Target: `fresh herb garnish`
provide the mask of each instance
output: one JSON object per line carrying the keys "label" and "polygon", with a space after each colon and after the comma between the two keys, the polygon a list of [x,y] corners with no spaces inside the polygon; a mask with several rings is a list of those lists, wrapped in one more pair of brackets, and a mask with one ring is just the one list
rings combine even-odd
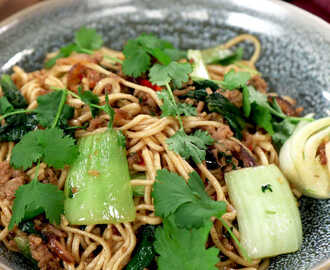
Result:
{"label": "fresh herb garnish", "polygon": [[192,71],[192,67],[190,63],[181,63],[175,62],[173,61],[166,65],[155,64],[150,70],[149,74],[151,83],[156,84],[160,86],[168,84],[172,81],[175,88],[181,88],[183,82],[187,82],[189,78],[189,75]]}
{"label": "fresh herb garnish", "polygon": [[10,163],[14,168],[26,170],[32,166],[34,162],[41,161],[45,162],[46,164],[55,168],[62,168],[66,165],[71,165],[79,153],[76,145],[74,139],[68,136],[64,136],[63,130],[56,128],[49,129],[32,131],[26,134],[22,139],[13,149]]}
{"label": "fresh herb garnish", "polygon": [[175,221],[177,225],[188,229],[193,228],[199,228],[209,221],[212,216],[221,217],[226,211],[226,203],[222,201],[218,202],[211,199],[206,193],[202,180],[196,172],[191,173],[187,184],[183,178],[175,173],[170,172],[165,169],[157,171],[156,181],[154,185],[154,190],[152,194],[154,201],[156,211],[156,215],[165,218],[172,214],[175,216]]}
{"label": "fresh herb garnish", "polygon": [[271,184],[264,184],[266,185],[262,185],[261,189],[264,194],[267,190],[268,191],[273,192]]}
{"label": "fresh herb garnish", "polygon": [[239,89],[245,86],[247,82],[250,78],[251,77],[250,73],[246,72],[236,72],[232,69],[224,75],[224,80],[220,83],[223,88],[229,90]]}
{"label": "fresh herb garnish", "polygon": [[27,102],[25,100],[23,96],[19,91],[9,75],[5,74],[3,74],[0,81],[0,84],[5,97],[6,97],[8,102],[16,109],[22,109],[26,107],[27,106]]}
{"label": "fresh herb garnish", "polygon": [[204,226],[197,229],[185,230],[187,229],[181,229],[176,226],[173,218],[164,219],[162,227],[157,228],[156,233],[156,240],[154,244],[155,249],[159,255],[157,262],[159,270],[170,270],[174,269],[191,270],[217,270],[216,264],[219,260],[218,256],[219,250],[214,247],[206,249],[205,245],[207,241],[210,230],[212,226],[211,222],[207,222]]}
{"label": "fresh herb garnish", "polygon": [[[74,43],[71,43],[61,48],[58,54],[52,58],[47,61],[46,62],[44,67],[48,69],[55,65],[57,59],[68,57],[74,52],[89,54],[93,54],[95,50],[97,50],[101,48],[103,44],[103,40],[101,35],[97,33],[95,29],[82,27],[75,33]],[[105,58],[109,58],[113,61],[121,63],[122,61],[118,59],[108,56],[104,56]]]}
{"label": "fresh herb garnish", "polygon": [[34,179],[28,184],[19,187],[16,192],[13,206],[12,211],[13,213],[9,224],[8,229],[11,230],[22,221],[30,219],[44,212],[47,218],[51,223],[55,223],[59,224],[61,215],[64,211],[64,195],[63,191],[59,190],[57,186],[52,184],[42,184],[37,180],[39,168],[39,162],[38,164]]}
{"label": "fresh herb garnish", "polygon": [[[64,91],[53,91],[53,92],[37,97],[38,107],[34,111],[37,115],[37,119],[41,126],[48,128],[57,126],[63,128],[67,126],[68,119],[72,119],[74,111],[73,107],[69,106],[70,105],[65,104],[67,93]],[[54,121],[57,123],[53,126]]]}
{"label": "fresh herb garnish", "polygon": [[162,64],[166,66],[170,64],[172,60],[173,61],[179,60],[180,57],[186,56],[185,53],[174,48],[174,47],[170,42],[159,39],[153,35],[143,34],[133,40],[129,40],[124,47],[123,52],[125,56],[125,59],[123,63],[123,71],[126,75],[131,76],[136,78],[140,76],[144,73],[150,68],[152,62],[151,60],[153,56],[156,59]]}
{"label": "fresh herb garnish", "polygon": [[92,106],[94,105],[98,105],[99,103],[99,97],[96,95],[91,91],[82,91],[82,88],[80,87],[78,87],[78,93],[81,100],[90,107],[91,113],[93,118],[95,118],[99,111],[99,109],[95,107]]}
{"label": "fresh herb garnish", "polygon": [[205,158],[206,154],[205,151],[208,145],[212,145],[214,143],[214,139],[205,131],[199,130],[195,131],[195,134],[188,135],[182,130],[178,130],[172,137],[168,138],[166,142],[167,142],[169,149],[177,153],[181,156],[186,159],[192,158],[197,164],[201,163]]}

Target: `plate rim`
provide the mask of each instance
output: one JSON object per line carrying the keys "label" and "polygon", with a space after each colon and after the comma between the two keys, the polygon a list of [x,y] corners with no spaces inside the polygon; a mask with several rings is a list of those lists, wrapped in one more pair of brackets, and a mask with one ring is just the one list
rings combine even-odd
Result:
{"label": "plate rim", "polygon": [[[33,5],[15,13],[0,22],[0,36],[11,28],[18,24],[22,22],[26,16],[32,15],[36,13],[40,13],[40,9],[45,10],[52,8],[60,7],[66,5],[70,4],[70,2],[77,2],[80,0],[50,0],[46,1],[39,2]],[[327,36],[327,33],[330,34],[330,24],[321,18],[299,7],[293,5],[284,1],[274,0],[262,0],[278,6],[282,8],[288,9],[293,16],[297,16],[299,18],[303,17],[307,21],[306,24],[311,24],[314,26],[322,27],[320,34]],[[324,261],[320,261],[318,265],[311,270],[324,270],[329,269],[330,265],[330,257]],[[12,269],[0,262],[0,269],[8,270],[12,270]],[[242,0],[232,0],[237,3]],[[248,7],[253,11],[254,7]],[[114,4],[116,0],[110,0],[109,2],[113,1]]]}

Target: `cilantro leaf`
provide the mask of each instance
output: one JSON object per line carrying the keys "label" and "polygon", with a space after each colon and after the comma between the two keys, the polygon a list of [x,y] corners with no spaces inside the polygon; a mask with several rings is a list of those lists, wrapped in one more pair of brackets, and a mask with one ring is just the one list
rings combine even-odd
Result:
{"label": "cilantro leaf", "polygon": [[[55,91],[42,96],[39,96],[37,100],[38,106],[34,111],[37,115],[37,119],[42,127],[51,127],[57,115],[61,101],[62,97],[63,91]],[[73,116],[74,109],[65,103],[59,117],[57,125],[62,127],[67,125],[68,120],[72,118]]]}
{"label": "cilantro leaf", "polygon": [[52,129],[38,130],[27,133],[18,144],[14,146],[10,162],[13,167],[25,170],[31,167],[34,162],[43,161],[49,165],[57,169],[62,168],[67,164],[68,165],[72,164],[78,154],[78,148],[74,143],[74,139],[68,136],[64,136],[63,131],[57,128]]}
{"label": "cilantro leaf", "polygon": [[69,44],[61,48],[58,54],[46,61],[44,65],[46,69],[49,69],[56,64],[56,60],[61,58],[65,58],[70,56],[74,51],[78,51],[78,47],[76,44],[72,43]]}
{"label": "cilantro leaf", "polygon": [[105,105],[101,106],[100,108],[109,115],[110,119],[109,120],[109,125],[108,123],[109,128],[112,128],[114,119],[115,113],[114,109],[110,106],[108,94],[106,94],[105,97]]}
{"label": "cilantro leaf", "polygon": [[223,88],[229,90],[238,89],[246,85],[247,81],[249,80],[251,76],[250,73],[246,72],[236,72],[232,69],[224,75],[224,80],[220,83]]}
{"label": "cilantro leaf", "polygon": [[26,107],[27,103],[25,99],[16,86],[9,75],[5,74],[3,74],[0,81],[0,86],[1,84],[2,91],[10,104],[16,109],[21,109]]}
{"label": "cilantro leaf", "polygon": [[97,50],[101,48],[103,44],[102,36],[96,32],[96,30],[91,28],[81,27],[75,34],[75,42],[67,45],[61,48],[58,54],[53,57],[47,61],[46,61],[44,66],[48,69],[55,65],[57,59],[68,57],[74,52],[84,53],[88,54],[92,54],[93,50]]}
{"label": "cilantro leaf", "polygon": [[161,92],[157,92],[157,96],[163,101],[163,105],[160,106],[160,107],[162,111],[161,117],[171,116],[176,117],[178,113],[178,111],[177,104],[172,101],[170,94],[167,90],[162,90]]}
{"label": "cilantro leaf", "polygon": [[125,58],[122,67],[124,74],[128,75],[129,76],[138,77],[148,70],[149,67],[151,62],[151,58],[149,55],[139,43],[138,41],[134,40],[129,40],[124,47],[123,54],[124,52]]}
{"label": "cilantro leaf", "polygon": [[226,203],[212,200],[207,194],[205,190],[202,180],[196,172],[189,173],[190,178],[187,185],[181,176],[164,169],[157,171],[156,181],[154,185],[154,190],[152,194],[155,206],[156,214],[164,218],[168,217],[169,215],[174,214],[176,223],[179,227],[183,227],[189,229],[202,227],[204,223],[209,221],[212,216],[221,217],[226,211]]}
{"label": "cilantro leaf", "polygon": [[78,89],[78,94],[82,101],[90,107],[91,112],[93,119],[98,114],[99,110],[98,108],[91,106],[94,105],[98,105],[99,103],[99,99],[97,95],[96,95],[91,91],[82,91],[82,89],[80,86]]}
{"label": "cilantro leaf", "polygon": [[157,261],[158,267],[159,270],[170,270],[174,269],[191,270],[216,270],[216,264],[219,260],[218,256],[219,250],[216,248],[212,248],[206,249],[205,246],[212,225],[209,221],[205,226],[198,229],[186,230],[177,228],[174,223],[173,219],[165,219],[162,227],[157,228],[155,236],[156,240],[154,244],[155,249],[160,256]]}
{"label": "cilantro leaf", "polygon": [[76,45],[80,48],[86,49],[89,50],[97,50],[101,48],[103,44],[103,40],[101,35],[97,33],[95,29],[83,27],[81,27],[75,34],[75,38],[74,40]]}
{"label": "cilantro leaf", "polygon": [[190,63],[185,63],[171,62],[170,64],[166,65],[155,64],[150,70],[149,74],[150,80],[152,83],[161,86],[168,84],[172,80],[175,87],[180,88],[182,87],[182,83],[188,81],[189,79],[189,75],[192,71],[192,67]]}
{"label": "cilantro leaf", "polygon": [[257,104],[254,104],[253,103],[251,112],[252,110],[251,116],[254,122],[259,126],[265,129],[268,133],[272,135],[274,133],[273,129],[272,120],[272,116],[269,110],[266,108],[262,106]]}
{"label": "cilantro leaf", "polygon": [[179,103],[177,104],[173,102],[169,93],[167,90],[164,90],[160,92],[157,92],[158,97],[163,101],[163,105],[160,107],[162,111],[162,117],[171,116],[175,117],[178,116],[182,115],[189,116],[193,116],[197,115],[197,113],[196,108],[191,105],[192,104]]}
{"label": "cilantro leaf", "polygon": [[12,105],[5,96],[4,96],[0,98],[0,114],[3,115],[10,112],[14,111],[14,107]]}
{"label": "cilantro leaf", "polygon": [[156,180],[157,180],[154,185],[154,189],[152,195],[154,199],[155,211],[156,215],[165,218],[172,214],[183,204],[194,200],[193,195],[191,191],[183,178],[177,174],[164,169],[157,171]]}
{"label": "cilantro leaf", "polygon": [[206,131],[198,130],[192,135],[187,135],[183,130],[179,130],[171,137],[166,140],[168,145],[169,149],[177,153],[185,159],[189,159],[191,157],[196,164],[200,163],[204,160],[206,155],[205,151],[208,145],[212,145],[214,141],[213,139]]}
{"label": "cilantro leaf", "polygon": [[165,49],[164,50],[165,54],[166,54],[170,57],[172,61],[177,61],[182,59],[186,59],[187,57],[187,51],[179,50],[175,48],[167,48]]}
{"label": "cilantro leaf", "polygon": [[13,206],[12,210],[13,214],[8,227],[9,230],[13,229],[15,224],[18,225],[22,221],[32,218],[44,212],[45,212],[47,218],[51,223],[55,223],[59,224],[61,215],[64,211],[64,195],[63,191],[59,190],[58,187],[52,184],[43,184],[37,181],[36,177],[35,179],[28,184],[19,187],[16,192]]}
{"label": "cilantro leaf", "polygon": [[197,114],[196,108],[190,104],[184,103],[179,103],[177,104],[178,110],[179,115],[190,116],[196,116]]}
{"label": "cilantro leaf", "polygon": [[272,141],[274,144],[277,150],[279,151],[282,146],[293,133],[295,130],[298,124],[298,122],[293,122],[288,118],[283,120],[280,122],[275,122],[273,123],[274,133],[272,136]]}

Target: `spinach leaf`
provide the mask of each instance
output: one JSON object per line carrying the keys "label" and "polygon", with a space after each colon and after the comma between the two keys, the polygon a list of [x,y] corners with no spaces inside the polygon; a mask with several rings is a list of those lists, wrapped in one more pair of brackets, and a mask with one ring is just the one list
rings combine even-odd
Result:
{"label": "spinach leaf", "polygon": [[15,109],[21,109],[26,107],[27,106],[27,102],[25,100],[23,96],[19,91],[9,75],[5,74],[3,75],[2,76],[0,82],[4,95],[7,99],[12,105]]}

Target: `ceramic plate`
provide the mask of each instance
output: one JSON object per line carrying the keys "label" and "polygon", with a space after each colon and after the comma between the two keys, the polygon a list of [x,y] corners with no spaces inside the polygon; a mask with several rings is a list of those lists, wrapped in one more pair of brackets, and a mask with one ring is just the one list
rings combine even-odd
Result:
{"label": "ceramic plate", "polygon": [[[180,48],[205,48],[219,44],[241,33],[253,33],[260,39],[262,44],[262,54],[257,66],[269,84],[271,89],[282,94],[287,94],[297,99],[300,105],[304,106],[307,112],[315,112],[317,116],[330,115],[330,25],[304,11],[278,0],[210,0],[206,1],[200,0],[92,0],[58,0],[44,2],[20,13],[0,24],[0,73],[10,72],[12,65],[19,64],[29,71],[41,68],[45,52],[53,51],[72,39],[73,32],[82,25],[93,27],[103,34],[107,46],[116,49],[121,49],[125,41],[143,32],[151,32],[171,41]],[[302,197],[300,204],[304,235],[303,248],[298,252],[273,258],[269,270],[303,270],[311,269],[327,260],[330,256],[330,218],[330,200],[316,200]],[[0,251],[0,262],[16,270],[23,269],[31,269],[21,256],[8,252],[2,247]],[[252,53],[252,48],[245,44],[245,53],[247,57]]]}

